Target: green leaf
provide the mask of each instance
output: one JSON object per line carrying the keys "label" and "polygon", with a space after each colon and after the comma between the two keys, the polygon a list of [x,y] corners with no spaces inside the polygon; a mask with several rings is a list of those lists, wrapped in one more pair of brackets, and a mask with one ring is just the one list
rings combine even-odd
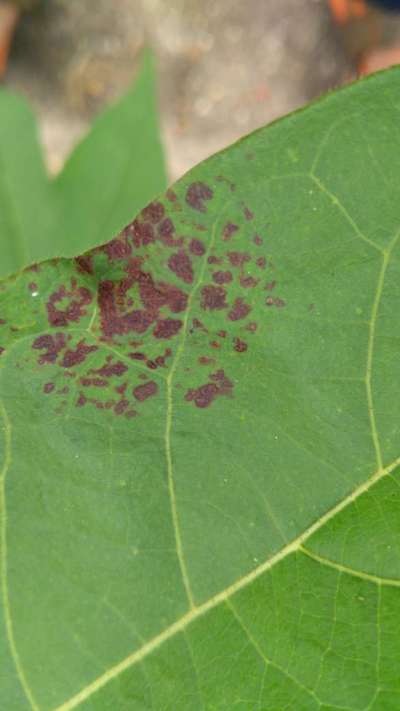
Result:
{"label": "green leaf", "polygon": [[4,91],[0,92],[0,276],[4,277],[33,263],[57,256],[72,256],[103,243],[118,230],[157,193],[166,188],[166,172],[160,139],[154,86],[155,82],[154,63],[151,54],[145,53],[140,74],[136,82],[125,96],[97,119],[88,135],[73,152],[60,175],[52,181],[47,177],[36,134],[36,127],[31,111],[22,100]]}
{"label": "green leaf", "polygon": [[0,319],[3,469],[1,561],[3,614],[1,708],[19,711],[115,711],[270,711],[397,710],[400,690],[400,625],[399,362],[397,325],[400,302],[398,125],[398,68],[349,87],[250,136],[197,167],[148,208],[113,241],[78,260],[54,260],[2,283]]}

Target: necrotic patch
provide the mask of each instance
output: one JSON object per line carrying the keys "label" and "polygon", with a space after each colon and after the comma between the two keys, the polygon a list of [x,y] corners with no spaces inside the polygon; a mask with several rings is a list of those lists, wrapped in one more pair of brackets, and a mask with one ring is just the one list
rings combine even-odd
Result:
{"label": "necrotic patch", "polygon": [[209,186],[202,182],[193,182],[188,188],[186,194],[186,201],[189,206],[198,211],[202,212],[206,212],[207,208],[205,202],[212,199],[213,195],[213,191]]}
{"label": "necrotic patch", "polygon": [[148,381],[142,385],[136,386],[133,390],[133,394],[136,399],[140,402],[146,401],[149,397],[156,395],[158,391],[158,385],[153,381]]}
{"label": "necrotic patch", "polygon": [[190,259],[188,255],[181,249],[180,251],[170,256],[168,260],[168,266],[171,271],[176,274],[176,276],[187,284],[191,284],[193,281],[193,273],[192,264]]}
{"label": "necrotic patch", "polygon": [[219,310],[227,308],[226,297],[226,291],[222,286],[206,285],[201,290],[201,308],[205,310]]}

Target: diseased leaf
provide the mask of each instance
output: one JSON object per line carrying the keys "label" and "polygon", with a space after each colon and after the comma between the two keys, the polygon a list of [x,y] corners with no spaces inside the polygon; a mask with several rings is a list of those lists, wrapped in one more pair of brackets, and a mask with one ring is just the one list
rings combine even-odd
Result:
{"label": "diseased leaf", "polygon": [[353,85],[247,138],[199,166],[139,215],[116,239],[78,259],[47,262],[3,283],[0,316],[3,477],[1,561],[3,613],[1,706],[7,709],[117,711],[237,711],[397,710],[400,688],[400,544],[398,350],[397,323],[400,304],[399,175],[396,161],[399,69]]}
{"label": "diseased leaf", "polygon": [[0,276],[4,277],[33,263],[50,257],[72,256],[103,243],[118,230],[155,195],[166,187],[166,172],[160,139],[154,86],[155,82],[154,63],[151,55],[146,52],[138,79],[126,95],[97,119],[88,135],[73,152],[59,176],[51,182],[47,177],[36,135],[36,127],[30,110],[22,100],[4,91],[0,91]]}

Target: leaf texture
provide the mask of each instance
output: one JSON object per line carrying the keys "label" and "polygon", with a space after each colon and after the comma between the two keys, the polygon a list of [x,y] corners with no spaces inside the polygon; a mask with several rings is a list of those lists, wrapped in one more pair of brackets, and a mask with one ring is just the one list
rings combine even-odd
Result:
{"label": "leaf texture", "polygon": [[6,709],[44,711],[167,711],[334,711],[391,711],[399,708],[400,616],[399,376],[397,323],[400,304],[400,229],[398,168],[393,156],[398,144],[398,69],[349,87],[246,138],[203,163],[145,209],[114,240],[78,258],[48,261],[1,284],[2,503],[1,573],[2,579],[1,705]]}

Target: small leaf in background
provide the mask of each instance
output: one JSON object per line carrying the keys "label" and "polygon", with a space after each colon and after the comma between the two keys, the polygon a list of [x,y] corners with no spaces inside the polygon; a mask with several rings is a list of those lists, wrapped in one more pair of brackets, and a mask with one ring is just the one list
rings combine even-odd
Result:
{"label": "small leaf in background", "polygon": [[166,187],[166,171],[160,139],[156,102],[154,63],[151,54],[146,51],[138,78],[132,88],[118,103],[107,110],[97,119],[88,135],[73,152],[59,176],[52,180],[47,178],[36,134],[36,128],[31,112],[24,102],[4,91],[0,93],[0,276],[6,276],[34,262],[56,256],[71,256],[102,243],[118,230],[157,193]]}
{"label": "small leaf in background", "polygon": [[399,424],[400,196],[397,69],[348,87],[248,137],[200,165],[140,213],[116,239],[78,258],[49,261],[3,282],[0,296],[2,499],[1,559],[3,628],[0,640],[1,708],[44,711],[134,711],[170,709],[182,711],[312,711],[336,709],[383,711],[397,708],[400,690],[400,567]]}

